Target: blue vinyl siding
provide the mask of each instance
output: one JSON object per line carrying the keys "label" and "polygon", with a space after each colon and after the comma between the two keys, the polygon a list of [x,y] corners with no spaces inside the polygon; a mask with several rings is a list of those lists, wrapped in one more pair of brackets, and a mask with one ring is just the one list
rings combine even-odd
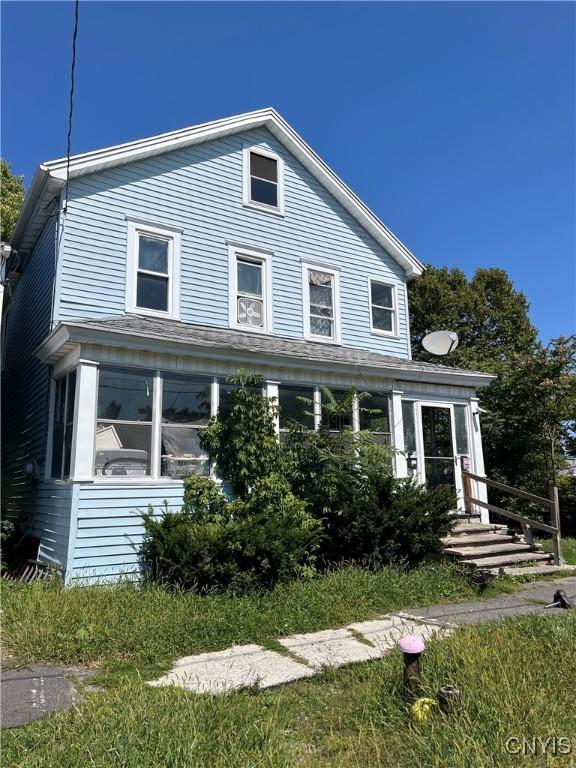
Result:
{"label": "blue vinyl siding", "polygon": [[[79,178],[71,183],[56,314],[56,320],[91,318],[122,314],[125,310],[127,229],[126,215],[182,228],[181,275],[181,319],[186,322],[228,327],[228,240],[273,250],[273,334],[286,337],[303,338],[301,261],[315,261],[341,270],[341,320],[343,344],[405,357],[409,355],[406,315],[405,277],[402,269],[281,144],[265,129],[256,129]],[[242,206],[242,147],[259,144],[283,156],[285,179],[285,217]],[[374,275],[397,286],[399,339],[370,333],[368,278]]]}
{"label": "blue vinyl siding", "polygon": [[183,488],[181,484],[170,483],[165,485],[118,485],[78,484],[74,514],[75,520],[75,535],[69,558],[66,577],[67,583],[75,581],[107,581],[125,577],[138,578],[140,571],[138,550],[143,538],[144,530],[140,514],[148,509],[150,503],[159,516],[166,507],[171,511],[179,510],[182,504]]}
{"label": "blue vinyl siding", "polygon": [[38,559],[66,567],[68,558],[70,532],[73,515],[73,484],[51,481],[39,481],[36,493],[36,509],[31,533],[40,539]]}
{"label": "blue vinyl siding", "polygon": [[34,513],[33,481],[26,473],[26,464],[35,462],[43,469],[45,458],[49,396],[49,369],[34,356],[33,352],[50,330],[54,268],[56,219],[50,218],[30,255],[24,272],[15,288],[13,296],[3,319],[5,326],[5,357],[2,378],[2,452],[3,474],[2,478],[3,514],[9,517],[21,517],[25,521],[32,521]]}

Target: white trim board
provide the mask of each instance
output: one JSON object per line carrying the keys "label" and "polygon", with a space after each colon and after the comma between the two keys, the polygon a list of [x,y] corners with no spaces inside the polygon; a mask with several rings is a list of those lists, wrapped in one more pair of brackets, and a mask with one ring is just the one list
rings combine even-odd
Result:
{"label": "white trim board", "polygon": [[[402,267],[409,279],[421,275],[425,267],[410,251],[336,174],[272,107],[210,122],[136,141],[76,155],[70,158],[70,179],[207,141],[259,127],[266,127],[273,135],[327,190]],[[43,227],[47,216],[45,209],[49,202],[65,184],[67,168],[66,157],[40,164],[35,174],[12,238],[12,247],[26,251],[31,248]]]}

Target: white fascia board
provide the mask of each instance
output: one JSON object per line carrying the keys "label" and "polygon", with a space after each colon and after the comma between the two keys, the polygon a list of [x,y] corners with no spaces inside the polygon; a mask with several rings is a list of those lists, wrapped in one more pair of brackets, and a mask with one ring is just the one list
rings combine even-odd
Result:
{"label": "white fascia board", "polygon": [[[409,279],[422,274],[424,266],[291,127],[273,108],[267,108],[159,135],[70,157],[70,179],[102,170],[247,130],[264,126],[279,140],[401,266]],[[39,168],[63,185],[67,172],[67,158],[61,158],[44,164]]]}
{"label": "white fascia board", "polygon": [[80,324],[68,323],[57,326],[35,353],[44,362],[54,362],[62,345],[72,342],[79,345],[85,343],[124,349],[141,349],[183,356],[199,357],[241,364],[290,367],[330,372],[335,370],[348,371],[353,370],[356,375],[379,376],[406,381],[412,381],[464,386],[476,388],[489,385],[496,377],[493,375],[470,371],[453,372],[449,371],[431,371],[419,368],[408,369],[390,364],[370,365],[332,361],[321,361],[299,357],[215,347],[192,342],[152,338],[144,333],[128,332],[120,330],[89,328]]}

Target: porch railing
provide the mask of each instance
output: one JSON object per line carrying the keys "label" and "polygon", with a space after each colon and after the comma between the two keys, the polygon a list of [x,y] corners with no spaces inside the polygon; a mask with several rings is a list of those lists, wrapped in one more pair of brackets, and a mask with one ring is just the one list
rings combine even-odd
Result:
{"label": "porch railing", "polygon": [[[531,547],[534,542],[532,529],[541,530],[551,534],[553,547],[553,561],[555,565],[563,565],[561,545],[560,516],[559,507],[558,490],[557,486],[551,486],[549,498],[538,496],[512,487],[500,482],[474,474],[467,470],[463,460],[462,467],[463,490],[465,510],[469,513],[474,512],[474,506],[486,509],[520,524],[526,541]],[[474,497],[472,489],[472,481],[510,494],[514,496],[541,505],[551,513],[551,524],[529,518],[507,510]]]}

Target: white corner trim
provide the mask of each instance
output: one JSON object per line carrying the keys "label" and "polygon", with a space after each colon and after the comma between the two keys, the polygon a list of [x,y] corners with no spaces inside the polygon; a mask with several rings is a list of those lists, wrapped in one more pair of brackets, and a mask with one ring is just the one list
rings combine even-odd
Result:
{"label": "white corner trim", "polygon": [[[245,145],[243,148],[243,206],[274,214],[284,216],[284,162],[281,156],[266,147],[263,146],[257,145]],[[276,161],[278,178],[277,183],[277,196],[278,206],[267,205],[251,199],[250,188],[251,188],[250,181],[251,177],[250,172],[250,156],[251,152],[267,157]]]}
{"label": "white corner trim", "polygon": [[80,360],[77,370],[74,417],[73,442],[71,456],[70,479],[76,480],[92,478],[94,465],[95,433],[98,386],[98,364],[92,361]]}
{"label": "white corner trim", "polygon": [[[399,334],[397,284],[386,279],[376,276],[369,276],[367,281],[368,285],[368,300],[369,314],[370,332],[373,334],[390,338],[399,338]],[[392,289],[392,307],[393,327],[393,331],[387,331],[375,328],[373,324],[372,301],[372,294],[371,289],[372,283],[376,283]]]}
{"label": "white corner trim", "polygon": [[[126,312],[178,320],[180,319],[180,270],[181,248],[181,230],[157,224],[151,224],[127,215],[127,231]],[[137,306],[138,240],[139,234],[147,234],[164,238],[169,242],[168,255],[168,310],[163,312]]]}
{"label": "white corner trim", "polygon": [[[302,261],[302,295],[303,317],[304,338],[308,340],[331,344],[341,344],[341,321],[340,298],[340,270],[311,262]],[[329,337],[318,336],[311,333],[310,318],[310,298],[308,278],[308,274],[309,270],[321,271],[333,276],[333,306],[334,314],[333,323],[334,333],[333,337]]]}
{"label": "white corner trim", "polygon": [[[229,243],[228,248],[228,294],[229,316],[229,327],[251,333],[269,334],[273,333],[273,277],[272,252],[267,249],[252,246],[244,247],[237,243]],[[237,323],[237,260],[239,256],[244,256],[262,264],[264,313],[264,328],[255,328]]]}

